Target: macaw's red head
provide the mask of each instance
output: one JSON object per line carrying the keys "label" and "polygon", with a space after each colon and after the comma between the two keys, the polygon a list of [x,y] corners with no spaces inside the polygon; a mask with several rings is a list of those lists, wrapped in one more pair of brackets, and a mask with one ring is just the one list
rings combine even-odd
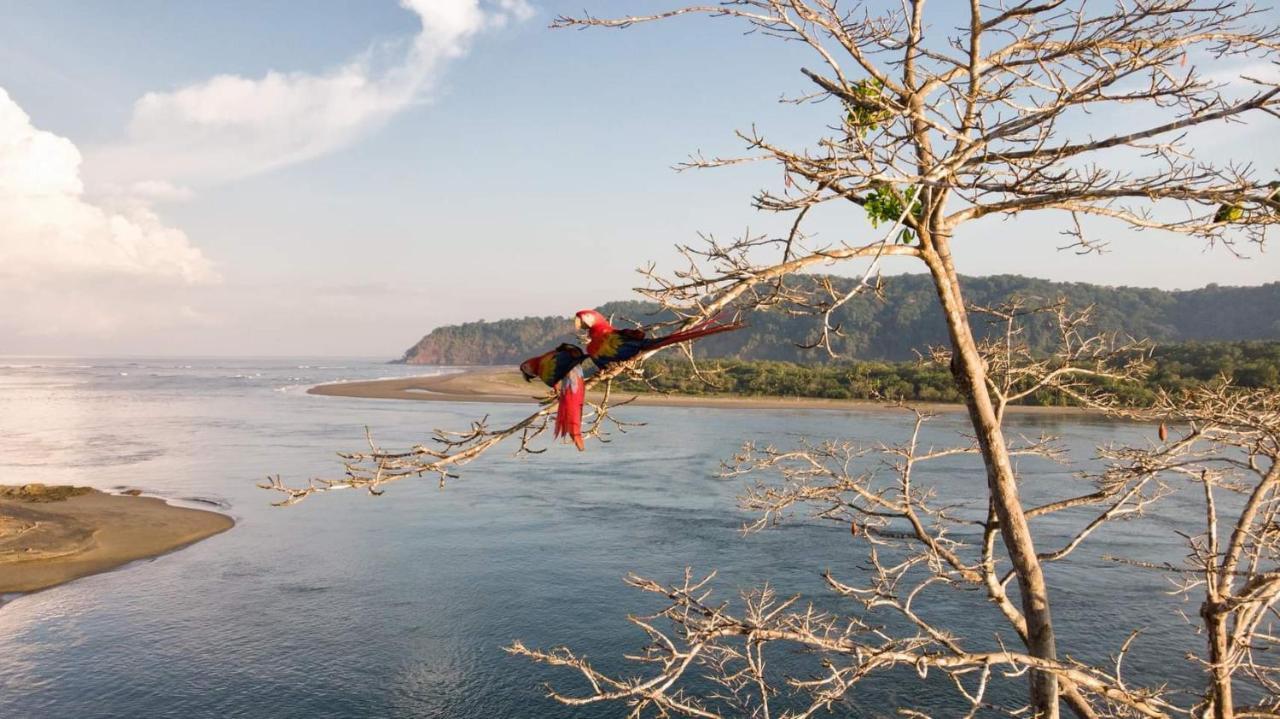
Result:
{"label": "macaw's red head", "polygon": [[610,326],[607,320],[600,312],[590,309],[577,312],[575,316],[575,326],[579,329],[590,329],[597,326],[606,327]]}

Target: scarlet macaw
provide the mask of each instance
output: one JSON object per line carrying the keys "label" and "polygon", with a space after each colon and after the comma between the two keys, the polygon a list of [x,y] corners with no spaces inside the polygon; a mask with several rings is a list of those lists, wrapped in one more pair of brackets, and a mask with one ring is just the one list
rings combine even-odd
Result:
{"label": "scarlet macaw", "polygon": [[524,361],[519,368],[527,383],[536,377],[557,391],[558,401],[554,433],[554,437],[569,436],[579,451],[585,450],[581,429],[582,412],[585,396],[584,376],[580,365],[588,357],[578,345],[564,343],[550,351]]}
{"label": "scarlet macaw", "polygon": [[582,310],[575,314],[575,326],[588,329],[590,340],[586,352],[601,370],[612,363],[628,360],[644,352],[718,333],[738,329],[744,326],[739,323],[712,325],[708,322],[665,337],[653,338],[646,337],[642,329],[615,329],[602,314],[594,310]]}

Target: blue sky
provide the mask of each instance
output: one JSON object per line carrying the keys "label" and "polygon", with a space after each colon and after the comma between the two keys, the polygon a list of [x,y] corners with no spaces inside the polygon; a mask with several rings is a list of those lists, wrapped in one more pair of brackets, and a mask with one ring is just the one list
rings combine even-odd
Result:
{"label": "blue sky", "polygon": [[[9,267],[0,312],[0,354],[328,354],[394,356],[438,324],[534,314],[561,314],[629,295],[642,264],[676,265],[672,244],[694,242],[699,230],[723,236],[779,229],[779,220],[750,209],[751,192],[780,180],[776,168],[753,167],[676,174],[669,168],[693,151],[728,154],[739,149],[732,130],[755,123],[773,137],[803,142],[826,120],[817,109],[778,104],[778,97],[804,88],[797,69],[813,61],[802,52],[723,23],[689,20],[618,31],[550,31],[545,26],[556,14],[580,12],[582,3],[417,0],[423,17],[393,0],[183,3],[150,0],[121,3],[0,1],[0,147],[15,137],[29,172],[0,187],[57,220],[50,228],[22,214],[26,245],[0,247]],[[1275,252],[1244,261],[1185,239],[1099,226],[1112,251],[1100,257],[1057,252],[1059,220],[1022,218],[985,223],[957,239],[956,264],[966,274],[1018,273],[1061,280],[1181,288],[1207,284],[1255,284],[1280,279]],[[1267,173],[1279,166],[1272,128],[1248,126],[1203,141],[1256,162]],[[836,212],[818,222],[826,238],[866,232],[859,216]],[[193,115],[233,118],[232,130],[211,134],[189,122]],[[618,3],[590,8],[606,14]]]}

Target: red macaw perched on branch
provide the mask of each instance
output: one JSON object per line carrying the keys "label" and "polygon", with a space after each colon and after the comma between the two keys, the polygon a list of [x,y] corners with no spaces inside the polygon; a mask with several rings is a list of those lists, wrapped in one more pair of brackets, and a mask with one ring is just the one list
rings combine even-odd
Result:
{"label": "red macaw perched on branch", "polygon": [[519,368],[527,383],[536,377],[557,391],[558,401],[554,433],[554,437],[569,436],[579,451],[585,450],[581,431],[582,413],[585,396],[584,376],[580,366],[588,357],[578,345],[565,343],[550,351],[524,361]]}
{"label": "red macaw perched on branch", "polygon": [[628,360],[644,352],[718,333],[739,329],[744,325],[740,323],[713,325],[710,320],[687,330],[663,337],[653,338],[646,337],[642,329],[615,329],[602,314],[594,310],[582,310],[575,314],[575,325],[580,329],[585,327],[588,331],[590,339],[586,352],[601,370],[612,363]]}

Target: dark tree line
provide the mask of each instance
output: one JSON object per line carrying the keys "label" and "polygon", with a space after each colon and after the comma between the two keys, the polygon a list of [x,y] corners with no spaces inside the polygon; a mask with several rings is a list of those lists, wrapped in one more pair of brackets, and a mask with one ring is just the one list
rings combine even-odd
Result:
{"label": "dark tree line", "polygon": [[[959,402],[963,400],[949,371],[933,362],[854,361],[819,364],[766,360],[713,359],[700,362],[696,367],[676,358],[655,358],[645,365],[645,379],[628,378],[619,388],[631,392],[655,391],[691,395],[721,395],[873,400],[880,399],[937,402]],[[1280,342],[1246,341],[1236,342],[1187,343],[1158,346],[1151,353],[1151,371],[1141,380],[1105,383],[1105,388],[1127,406],[1148,407],[1155,403],[1161,391],[1178,392],[1202,388],[1224,377],[1236,386],[1253,389],[1280,388]],[[1021,404],[1040,406],[1072,406],[1071,396],[1049,391],[1032,393]]]}
{"label": "dark tree line", "polygon": [[[1064,300],[1071,307],[1093,306],[1093,325],[1099,331],[1149,339],[1158,344],[1192,341],[1280,339],[1280,282],[1254,287],[1221,287],[1213,285],[1194,290],[1173,292],[1148,288],[1107,287],[1082,283],[1060,283],[1012,275],[966,278],[969,303],[982,306],[999,305],[1014,296]],[[931,310],[936,298],[927,275],[904,275],[884,279],[879,296],[868,294],[845,304],[832,314],[840,333],[832,337],[833,348],[841,355],[866,360],[909,361],[928,347],[945,343],[947,335],[943,318]],[[507,364],[521,361],[535,349],[573,339],[572,325],[567,317],[530,317],[489,322],[475,322],[437,328],[407,351],[402,361],[421,364]],[[799,346],[813,341],[813,322],[779,311],[752,312],[747,329],[701,342],[696,350],[703,357],[812,363],[831,360],[825,353],[808,351]],[[648,302],[613,302],[599,307],[605,314],[647,323],[669,319]],[[1050,326],[1027,327],[1029,344],[1040,352],[1051,348],[1056,339]],[[816,283],[828,278],[837,291],[848,291],[854,279],[814,276],[808,280]],[[994,330],[976,322],[974,329],[981,339]]]}

